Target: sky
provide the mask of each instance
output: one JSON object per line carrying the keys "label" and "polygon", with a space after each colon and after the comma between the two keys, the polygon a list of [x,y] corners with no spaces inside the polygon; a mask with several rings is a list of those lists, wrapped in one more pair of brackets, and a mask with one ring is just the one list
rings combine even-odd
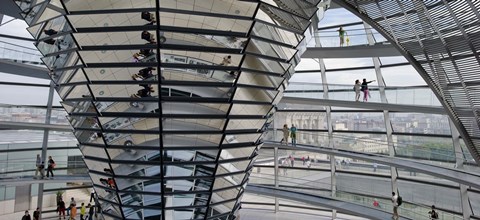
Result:
{"label": "sky", "polygon": [[[30,104],[41,105],[47,102],[48,89],[44,88],[30,88],[28,93],[25,92],[25,87],[5,86],[0,84],[0,103],[13,104]],[[395,86],[426,85],[423,80],[411,65],[396,67],[382,68],[382,73],[387,86]],[[366,69],[368,70],[342,71],[327,72],[327,82],[330,84],[345,84],[350,85],[357,79],[361,79],[366,78],[370,80],[377,78],[374,69]],[[359,22],[360,19],[346,10],[342,8],[327,10],[324,17],[319,23],[319,27],[329,26],[355,22]],[[10,21],[11,17],[5,16],[0,27],[0,33],[10,35],[31,38],[31,36],[26,29],[27,25],[22,20],[16,20]],[[356,58],[352,59],[323,59],[327,69],[333,69],[353,67],[373,66],[372,58]],[[298,73],[293,76],[290,81],[297,82],[322,83],[320,73]],[[0,76],[3,81],[16,82],[22,82],[48,84],[48,80],[43,80],[0,73]],[[362,25],[358,26],[345,27],[345,29],[351,36],[351,44],[364,44],[366,40],[364,36],[354,36],[359,34],[363,34]],[[332,29],[321,32],[321,43],[325,46],[337,46],[338,40],[335,29]],[[319,69],[319,65],[318,60],[310,59],[303,59],[295,70],[312,70]],[[14,43],[20,42],[10,39],[0,38],[0,59],[12,54],[2,49],[4,47],[12,47],[1,42],[6,41]],[[405,58],[401,57],[384,57],[380,58],[383,64],[389,64],[401,62],[406,62]],[[27,42],[21,42],[22,45],[30,48],[34,48],[33,43]],[[59,105],[59,98],[56,94],[55,105]],[[311,40],[310,45],[314,45],[314,39]],[[27,59],[34,59],[36,56],[31,56]],[[34,52],[26,49],[22,49],[23,51]],[[380,35],[375,35],[376,39]]]}

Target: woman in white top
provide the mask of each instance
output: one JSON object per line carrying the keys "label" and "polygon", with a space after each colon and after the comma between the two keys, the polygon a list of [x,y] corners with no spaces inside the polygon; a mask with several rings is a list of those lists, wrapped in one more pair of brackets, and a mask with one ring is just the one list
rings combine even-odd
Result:
{"label": "woman in white top", "polygon": [[354,88],[355,94],[355,100],[358,101],[359,101],[360,97],[361,88],[361,84],[359,80],[357,79],[355,82]]}

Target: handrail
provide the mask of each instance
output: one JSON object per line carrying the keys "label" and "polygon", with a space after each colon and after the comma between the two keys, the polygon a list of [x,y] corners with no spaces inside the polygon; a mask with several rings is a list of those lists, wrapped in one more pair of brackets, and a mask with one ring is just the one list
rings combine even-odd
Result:
{"label": "handrail", "polygon": [[[462,157],[456,157],[456,155],[453,150],[453,143],[452,146],[452,155],[448,154],[442,154],[438,152],[433,152],[427,148],[420,145],[406,144],[402,144],[397,142],[393,142],[396,148],[399,147],[413,147],[422,152],[427,152],[431,154],[442,156],[452,159],[452,162],[455,162],[455,159],[461,159],[467,162],[466,158]],[[368,143],[372,143],[388,145],[388,141],[386,139],[385,141],[381,140],[373,139],[366,137],[359,138],[350,136],[333,134],[332,137],[335,138],[347,140],[353,140],[359,142]],[[309,135],[318,136],[327,138],[330,136],[326,133],[319,133],[303,131],[297,131],[297,136],[302,134]],[[283,134],[281,134],[282,129],[277,129],[274,131],[281,131],[275,133],[281,133],[276,135],[278,136],[283,136]],[[277,141],[278,137],[275,139],[270,141]],[[425,160],[431,160],[426,158],[425,158]]]}

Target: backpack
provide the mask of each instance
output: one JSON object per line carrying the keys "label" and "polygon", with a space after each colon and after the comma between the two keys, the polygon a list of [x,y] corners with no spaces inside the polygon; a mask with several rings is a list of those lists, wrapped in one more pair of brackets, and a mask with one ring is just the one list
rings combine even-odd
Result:
{"label": "backpack", "polygon": [[400,206],[402,204],[403,200],[401,196],[398,196],[397,201],[398,206]]}

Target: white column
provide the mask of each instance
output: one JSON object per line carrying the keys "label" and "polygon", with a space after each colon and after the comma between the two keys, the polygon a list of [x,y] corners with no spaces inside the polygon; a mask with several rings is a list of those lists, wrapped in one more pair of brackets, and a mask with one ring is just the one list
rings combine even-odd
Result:
{"label": "white column", "polygon": [[[381,66],[379,57],[374,57],[372,58],[375,69],[376,74],[376,78],[379,87],[380,99],[382,103],[389,103],[386,97],[385,88],[386,84],[384,80],[382,75],[380,66]],[[393,135],[393,129],[391,125],[388,109],[383,111],[387,140],[389,156],[394,158],[395,152],[393,138],[392,133]],[[391,186],[392,192],[398,192],[397,180],[398,174],[396,167],[391,166]],[[371,30],[371,26],[364,22],[364,26],[366,33],[367,40],[369,45],[374,45],[375,41]]]}
{"label": "white column", "polygon": [[[450,118],[449,119],[449,123],[451,131],[455,153],[456,163],[455,162],[455,167],[460,170],[463,170],[463,163],[464,161],[463,152],[461,148],[460,141],[460,135]],[[463,218],[463,219],[469,220],[472,213],[472,212],[468,195],[467,186],[463,184],[459,184],[460,195],[462,208]]]}

